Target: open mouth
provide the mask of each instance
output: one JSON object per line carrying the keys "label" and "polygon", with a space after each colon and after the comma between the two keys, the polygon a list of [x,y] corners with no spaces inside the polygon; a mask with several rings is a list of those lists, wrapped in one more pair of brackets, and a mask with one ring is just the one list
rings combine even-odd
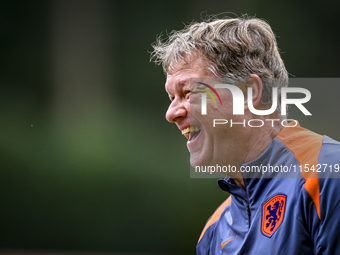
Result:
{"label": "open mouth", "polygon": [[198,136],[201,131],[201,129],[197,126],[192,126],[188,127],[182,130],[182,134],[186,136],[189,141],[193,140],[194,139]]}

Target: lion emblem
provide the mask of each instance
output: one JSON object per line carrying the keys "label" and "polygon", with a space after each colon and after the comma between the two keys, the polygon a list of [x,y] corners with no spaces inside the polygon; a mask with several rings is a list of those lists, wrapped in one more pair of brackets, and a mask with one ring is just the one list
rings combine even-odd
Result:
{"label": "lion emblem", "polygon": [[270,199],[263,205],[262,210],[262,233],[267,236],[270,237],[282,223],[284,216],[286,201],[286,196],[282,194],[274,196]]}

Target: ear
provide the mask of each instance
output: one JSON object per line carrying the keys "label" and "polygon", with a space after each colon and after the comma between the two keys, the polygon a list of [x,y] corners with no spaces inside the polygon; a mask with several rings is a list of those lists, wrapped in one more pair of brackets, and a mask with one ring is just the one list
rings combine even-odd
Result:
{"label": "ear", "polygon": [[245,87],[244,96],[245,94],[244,104],[245,110],[249,110],[248,103],[248,88],[251,88],[252,92],[252,99],[251,97],[252,102],[251,102],[255,109],[257,107],[260,102],[262,94],[263,88],[262,81],[259,76],[255,74],[251,74],[250,76],[249,74],[249,79],[245,85],[246,89]]}

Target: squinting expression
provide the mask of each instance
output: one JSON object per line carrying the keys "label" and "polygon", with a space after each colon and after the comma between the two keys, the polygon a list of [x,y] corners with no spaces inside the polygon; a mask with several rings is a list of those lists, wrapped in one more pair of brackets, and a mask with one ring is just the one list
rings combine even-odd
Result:
{"label": "squinting expression", "polygon": [[167,79],[165,87],[171,101],[165,117],[168,121],[176,124],[182,133],[187,139],[187,146],[190,152],[190,162],[192,166],[205,166],[216,164],[224,164],[231,163],[238,158],[238,151],[237,146],[240,141],[238,133],[238,128],[231,129],[223,125],[213,127],[213,119],[228,118],[232,118],[232,103],[230,91],[226,89],[219,89],[218,91],[224,106],[219,105],[215,106],[214,102],[208,98],[207,103],[208,111],[208,115],[201,115],[201,96],[202,90],[196,89],[193,83],[198,84],[194,81],[204,82],[213,87],[215,84],[222,83],[213,75],[208,73],[205,68],[205,64],[201,58],[197,58],[188,64],[180,65],[175,66],[174,71],[167,75]]}

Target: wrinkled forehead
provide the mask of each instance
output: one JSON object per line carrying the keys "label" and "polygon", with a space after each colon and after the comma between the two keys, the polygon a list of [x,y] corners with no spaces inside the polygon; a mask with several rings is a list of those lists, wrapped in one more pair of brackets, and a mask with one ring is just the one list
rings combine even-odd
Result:
{"label": "wrinkled forehead", "polygon": [[183,65],[177,65],[175,69],[171,73],[167,73],[167,78],[165,86],[166,91],[173,94],[177,91],[184,89],[189,90],[193,90],[196,86],[200,86],[203,83],[209,84],[213,85],[220,82],[216,77],[216,76],[212,74],[208,71],[206,67],[206,63],[201,59],[197,59]]}
{"label": "wrinkled forehead", "polygon": [[183,68],[179,68],[172,72],[167,74],[166,78],[165,89],[168,94],[173,94],[177,91],[181,90],[184,86],[190,87],[190,79],[195,76],[195,74],[192,69],[188,68],[185,66],[181,67]]}

